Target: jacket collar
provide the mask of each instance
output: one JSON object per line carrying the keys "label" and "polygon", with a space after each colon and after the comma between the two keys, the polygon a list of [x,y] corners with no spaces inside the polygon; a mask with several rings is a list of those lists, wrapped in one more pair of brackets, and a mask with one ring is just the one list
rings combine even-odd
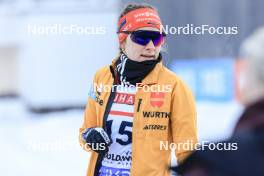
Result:
{"label": "jacket collar", "polygon": [[160,62],[156,64],[155,68],[142,80],[142,84],[145,85],[155,84],[158,83],[159,74],[161,70],[163,67],[162,61],[160,61]]}
{"label": "jacket collar", "polygon": [[[160,62],[156,64],[155,68],[142,80],[142,85],[149,85],[158,83],[158,80],[159,74],[163,67],[162,60]],[[112,60],[112,64],[109,66],[112,67],[115,71],[115,66],[116,68],[115,64],[119,57],[119,55],[114,59]],[[112,76],[115,77],[115,75]],[[116,72],[115,73],[116,75]]]}

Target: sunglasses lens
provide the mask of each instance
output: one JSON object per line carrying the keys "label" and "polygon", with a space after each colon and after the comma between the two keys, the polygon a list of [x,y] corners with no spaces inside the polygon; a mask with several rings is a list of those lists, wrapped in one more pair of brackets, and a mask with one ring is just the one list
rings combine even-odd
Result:
{"label": "sunglasses lens", "polygon": [[130,36],[132,41],[140,45],[147,45],[150,41],[151,40],[152,40],[154,45],[157,46],[161,45],[164,40],[165,35],[164,34],[160,34],[160,32],[156,31],[149,31],[140,30],[132,32]]}
{"label": "sunglasses lens", "polygon": [[131,33],[131,40],[136,43],[141,45],[145,45],[149,43],[151,39],[149,37],[148,38],[146,34],[143,33],[145,32],[137,32],[139,31]]}
{"label": "sunglasses lens", "polygon": [[164,39],[164,36],[161,34],[155,38],[152,39],[154,46],[159,46],[163,43]]}

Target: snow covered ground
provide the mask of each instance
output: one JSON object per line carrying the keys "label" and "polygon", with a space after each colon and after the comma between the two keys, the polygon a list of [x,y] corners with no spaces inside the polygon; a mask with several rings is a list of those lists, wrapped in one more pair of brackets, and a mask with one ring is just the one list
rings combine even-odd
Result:
{"label": "snow covered ground", "polygon": [[33,114],[26,111],[23,105],[20,101],[12,100],[2,100],[0,103],[0,136],[1,140],[0,151],[0,165],[1,175],[8,176],[15,176],[19,175],[26,176],[31,176],[35,175],[42,176],[65,175],[63,176],[85,175],[89,154],[81,149],[78,144],[78,128],[80,127],[82,120],[82,111],[77,110],[39,115]]}
{"label": "snow covered ground", "polygon": [[[34,114],[27,111],[19,99],[0,99],[0,137],[1,141],[0,146],[0,165],[1,175],[8,176],[15,176],[19,175],[26,176],[36,175],[41,176],[53,176],[57,175],[70,176],[85,175],[89,157],[89,153],[82,151],[78,144],[78,130],[82,122],[83,115],[83,111],[79,110],[72,110],[68,111],[44,114]],[[243,108],[236,102],[221,103],[203,102],[197,103],[198,119],[199,141],[204,140],[213,141],[225,138],[229,136]]]}

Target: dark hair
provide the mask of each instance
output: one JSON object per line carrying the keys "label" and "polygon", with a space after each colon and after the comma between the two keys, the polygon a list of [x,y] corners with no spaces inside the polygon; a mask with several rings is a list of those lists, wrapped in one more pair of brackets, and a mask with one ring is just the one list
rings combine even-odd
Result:
{"label": "dark hair", "polygon": [[151,5],[147,4],[143,3],[145,4],[130,4],[126,5],[124,9],[122,11],[118,19],[120,19],[125,15],[130,12],[137,9],[144,8],[149,8],[157,11],[157,9]]}

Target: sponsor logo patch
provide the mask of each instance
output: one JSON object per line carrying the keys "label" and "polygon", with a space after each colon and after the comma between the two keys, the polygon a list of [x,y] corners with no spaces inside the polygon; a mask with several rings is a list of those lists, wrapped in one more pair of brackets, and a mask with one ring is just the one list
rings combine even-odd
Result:
{"label": "sponsor logo patch", "polygon": [[126,19],[123,19],[123,20],[120,25],[118,30],[119,32],[126,23]]}
{"label": "sponsor logo patch", "polygon": [[142,129],[145,130],[166,130],[167,126],[163,125],[147,125]]}
{"label": "sponsor logo patch", "polygon": [[164,101],[165,93],[163,92],[151,92],[150,97],[150,103],[152,107],[160,108],[164,103]]}
{"label": "sponsor logo patch", "polygon": [[135,95],[133,94],[121,93],[117,92],[114,100],[114,103],[123,104],[133,105],[135,101]]}
{"label": "sponsor logo patch", "polygon": [[108,153],[105,155],[106,158],[113,161],[131,161],[132,159],[132,153],[131,152],[127,152],[127,154],[125,155],[120,155]]}
{"label": "sponsor logo patch", "polygon": [[148,118],[170,118],[171,114],[170,112],[162,112],[148,111],[144,111],[142,112],[143,116],[143,117]]}
{"label": "sponsor logo patch", "polygon": [[92,85],[89,92],[89,97],[93,99],[95,101],[100,105],[102,106],[103,105],[103,101],[104,100],[100,99],[101,91],[100,90],[94,91],[94,89]]}

